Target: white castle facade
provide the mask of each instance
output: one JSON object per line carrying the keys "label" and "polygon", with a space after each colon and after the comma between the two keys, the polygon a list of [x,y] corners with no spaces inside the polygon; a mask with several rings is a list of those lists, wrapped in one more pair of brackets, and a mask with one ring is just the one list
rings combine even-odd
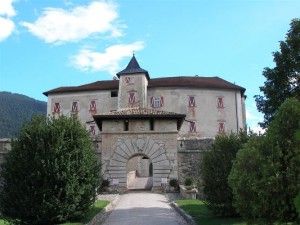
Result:
{"label": "white castle facade", "polygon": [[134,55],[127,67],[117,74],[118,80],[101,81],[74,87],[60,87],[43,93],[48,97],[47,114],[56,116],[63,115],[77,115],[80,120],[93,137],[97,154],[102,163],[104,175],[108,179],[118,181],[118,189],[128,189],[132,180],[131,175],[133,170],[139,176],[151,176],[151,185],[154,189],[160,187],[162,178],[172,178],[182,180],[184,175],[180,168],[182,164],[180,154],[198,149],[188,149],[182,146],[188,140],[202,140],[214,138],[218,133],[235,132],[245,128],[246,124],[244,88],[226,81],[218,77],[168,77],[151,79],[147,71],[140,67]]}

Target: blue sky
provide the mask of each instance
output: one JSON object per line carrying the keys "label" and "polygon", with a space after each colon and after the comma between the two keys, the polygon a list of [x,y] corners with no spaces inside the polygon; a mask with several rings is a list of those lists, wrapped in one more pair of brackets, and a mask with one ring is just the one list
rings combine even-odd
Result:
{"label": "blue sky", "polygon": [[264,67],[274,67],[272,52],[279,50],[279,41],[284,40],[292,18],[300,17],[300,0],[275,1],[267,0],[213,0],[209,1],[195,0],[119,0],[109,1],[65,0],[0,0],[0,91],[7,91],[27,95],[33,98],[46,101],[48,99],[42,93],[55,87],[80,85],[100,80],[110,80],[115,73],[123,69],[129,61],[134,50],[137,60],[142,68],[148,70],[151,78],[173,76],[217,76],[246,88],[246,95],[247,121],[248,125],[255,129],[257,122],[262,121],[262,114],[257,112],[253,95],[260,94],[259,87],[265,82],[262,73]]}

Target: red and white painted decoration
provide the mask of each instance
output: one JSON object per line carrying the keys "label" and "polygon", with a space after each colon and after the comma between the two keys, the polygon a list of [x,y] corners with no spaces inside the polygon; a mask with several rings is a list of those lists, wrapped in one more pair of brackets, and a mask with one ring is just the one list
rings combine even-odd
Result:
{"label": "red and white painted decoration", "polygon": [[217,97],[217,108],[220,108],[218,109],[223,108],[224,108],[223,97]]}
{"label": "red and white painted decoration", "polygon": [[58,102],[54,103],[53,115],[54,114],[59,114],[60,112],[60,103],[56,103]]}
{"label": "red and white painted decoration", "polygon": [[125,83],[128,84],[133,84],[135,81],[134,77],[125,77]]}
{"label": "red and white painted decoration", "polygon": [[130,92],[128,98],[129,107],[133,107],[136,101],[135,96],[135,92]]}
{"label": "red and white painted decoration", "polygon": [[92,115],[96,114],[97,112],[96,100],[91,100],[90,105],[90,109],[89,110]]}
{"label": "red and white painted decoration", "polygon": [[190,132],[196,132],[196,123],[193,121],[194,122],[190,122]]}
{"label": "red and white painted decoration", "polygon": [[92,135],[96,135],[95,125],[90,125],[90,134]]}
{"label": "red and white painted decoration", "polygon": [[224,133],[225,131],[225,123],[223,122],[219,122],[219,128],[218,129],[219,133]]}
{"label": "red and white painted decoration", "polygon": [[76,101],[72,102],[71,112],[78,112],[78,103],[79,102]]}
{"label": "red and white painted decoration", "polygon": [[195,97],[193,96],[189,96],[189,101],[188,106],[191,107],[196,107],[195,101]]}

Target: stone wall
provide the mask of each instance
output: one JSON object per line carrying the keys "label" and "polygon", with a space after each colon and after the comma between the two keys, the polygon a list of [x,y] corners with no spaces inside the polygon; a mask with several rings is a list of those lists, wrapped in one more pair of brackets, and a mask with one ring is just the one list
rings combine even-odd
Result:
{"label": "stone wall", "polygon": [[209,150],[213,141],[213,139],[179,139],[177,145],[178,143],[178,164],[179,180],[179,184],[184,184],[184,180],[188,177],[192,177],[195,179],[197,188],[199,191],[199,197],[201,198],[202,194],[203,184],[201,177],[201,175],[200,166],[202,161],[203,155],[204,152]]}

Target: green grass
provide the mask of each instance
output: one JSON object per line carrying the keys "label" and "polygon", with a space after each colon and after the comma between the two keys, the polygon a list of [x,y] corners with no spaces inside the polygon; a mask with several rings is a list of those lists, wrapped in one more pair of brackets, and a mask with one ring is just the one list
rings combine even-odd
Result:
{"label": "green grass", "polygon": [[217,217],[214,215],[212,213],[205,205],[202,201],[198,200],[177,200],[176,202],[179,206],[181,208],[186,212],[193,217],[194,221],[199,225],[246,225],[246,222],[241,219],[242,218],[234,217],[235,218],[227,217]]}
{"label": "green grass", "polygon": [[[88,214],[84,220],[83,221],[75,222],[69,222],[61,224],[62,225],[83,225],[87,223],[92,220],[94,216],[98,214],[98,213],[104,209],[104,207],[108,205],[109,203],[109,201],[96,201],[93,207],[89,210]],[[4,223],[4,222],[5,221],[0,219],[0,225],[8,225]]]}

